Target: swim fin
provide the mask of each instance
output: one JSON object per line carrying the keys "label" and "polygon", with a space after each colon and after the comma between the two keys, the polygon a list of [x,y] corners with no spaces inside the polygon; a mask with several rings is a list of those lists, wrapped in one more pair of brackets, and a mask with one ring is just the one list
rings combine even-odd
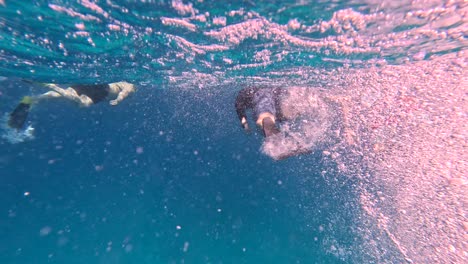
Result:
{"label": "swim fin", "polygon": [[26,96],[25,96],[9,116],[8,125],[9,127],[14,128],[19,130],[22,129],[25,123],[32,105],[33,101],[32,97]]}

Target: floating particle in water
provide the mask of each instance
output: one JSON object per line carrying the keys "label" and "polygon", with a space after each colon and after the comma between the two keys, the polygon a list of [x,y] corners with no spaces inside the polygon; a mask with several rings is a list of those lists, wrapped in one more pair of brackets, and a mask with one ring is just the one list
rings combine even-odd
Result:
{"label": "floating particle in water", "polygon": [[110,252],[112,249],[112,241],[110,241],[107,243],[106,252]]}
{"label": "floating particle in water", "polygon": [[176,228],[177,230],[181,230],[182,227],[179,225],[177,225]]}
{"label": "floating particle in water", "polygon": [[87,215],[87,214],[83,212],[79,214],[80,219],[83,221],[86,219]]}
{"label": "floating particle in water", "polygon": [[67,237],[61,236],[57,241],[57,245],[60,246],[65,246],[68,242],[69,241]]}
{"label": "floating particle in water", "polygon": [[140,146],[136,148],[136,153],[138,154],[142,154],[144,152],[144,148]]}
{"label": "floating particle in water", "polygon": [[41,237],[42,236],[46,236],[49,235],[52,230],[52,228],[48,226],[44,226],[46,227],[41,228],[39,233]]}
{"label": "floating particle in water", "polygon": [[31,193],[27,191],[22,194],[25,196],[29,196],[30,194]]}
{"label": "floating particle in water", "polygon": [[189,242],[186,241],[185,243],[184,241],[183,252],[187,252],[189,247]]}
{"label": "floating particle in water", "polygon": [[133,245],[132,244],[129,244],[125,245],[125,249],[124,247],[125,252],[129,253],[130,252],[133,250]]}
{"label": "floating particle in water", "polygon": [[8,212],[8,217],[10,217],[11,218],[16,216],[16,212],[10,209]]}

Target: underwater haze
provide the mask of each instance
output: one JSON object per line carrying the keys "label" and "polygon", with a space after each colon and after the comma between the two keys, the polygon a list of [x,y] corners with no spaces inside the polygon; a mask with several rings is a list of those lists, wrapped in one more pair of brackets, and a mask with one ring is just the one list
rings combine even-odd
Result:
{"label": "underwater haze", "polygon": [[[282,1],[134,0],[24,1],[0,0],[0,131],[0,263],[468,263],[467,93],[468,81],[468,3],[463,0],[349,0]],[[114,107],[105,102],[84,108],[65,100],[51,100],[32,106],[27,123],[30,130],[12,131],[5,121],[23,96],[40,95],[47,88],[30,83],[87,84],[126,81],[135,84],[138,91]],[[246,86],[278,87],[286,91],[281,106],[295,117],[279,124],[284,139],[265,140],[259,130],[244,134],[233,106],[238,92]],[[279,156],[297,152],[303,153],[278,161]]]}

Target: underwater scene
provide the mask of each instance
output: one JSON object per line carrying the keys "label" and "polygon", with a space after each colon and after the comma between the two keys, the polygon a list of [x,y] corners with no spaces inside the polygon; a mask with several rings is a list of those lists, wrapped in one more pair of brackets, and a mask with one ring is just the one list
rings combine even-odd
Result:
{"label": "underwater scene", "polygon": [[32,1],[0,0],[0,263],[378,263],[468,263],[468,71],[468,2],[464,0],[271,0],[267,1],[151,0],[38,0]]}

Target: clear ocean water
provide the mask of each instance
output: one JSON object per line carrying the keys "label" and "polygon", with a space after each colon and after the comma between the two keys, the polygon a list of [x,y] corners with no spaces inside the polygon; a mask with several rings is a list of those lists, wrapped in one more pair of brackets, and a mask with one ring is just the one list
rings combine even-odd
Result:
{"label": "clear ocean water", "polygon": [[[353,88],[374,98],[403,86],[384,86],[386,74],[376,74],[381,68],[402,80],[408,76],[422,76],[408,71],[417,68],[431,69],[448,55],[458,69],[453,76],[466,76],[467,1],[227,1],[187,0],[159,1],[82,0],[24,1],[0,0],[0,112],[7,116],[23,96],[43,93],[45,88],[26,83],[21,80],[64,84],[79,83],[105,83],[125,80],[139,87],[136,93],[114,108],[103,102],[83,109],[71,102],[59,100],[33,106],[27,122],[34,128],[34,137],[12,144],[5,135],[0,142],[0,263],[409,263],[417,251],[389,225],[365,220],[362,190],[382,191],[389,199],[378,202],[387,218],[402,211],[385,206],[395,197],[377,188],[374,180],[381,171],[365,162],[370,158],[363,136],[359,142],[361,152],[347,161],[332,161],[326,158],[331,142],[313,148],[309,154],[276,161],[261,151],[263,138],[258,130],[246,135],[239,126],[234,107],[235,94],[246,85],[307,86],[331,94],[338,90],[356,94]],[[351,150],[338,145],[332,158],[346,156]],[[426,71],[424,81],[437,74]]]}

